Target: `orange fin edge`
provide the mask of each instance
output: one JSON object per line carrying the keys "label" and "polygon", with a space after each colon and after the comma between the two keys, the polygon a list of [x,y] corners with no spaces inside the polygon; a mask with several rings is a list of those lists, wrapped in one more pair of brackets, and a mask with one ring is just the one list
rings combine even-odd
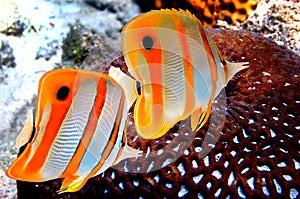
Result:
{"label": "orange fin edge", "polygon": [[78,176],[69,176],[64,179],[60,188],[57,192],[59,194],[61,194],[67,192],[74,192],[78,191],[84,186],[88,179]]}

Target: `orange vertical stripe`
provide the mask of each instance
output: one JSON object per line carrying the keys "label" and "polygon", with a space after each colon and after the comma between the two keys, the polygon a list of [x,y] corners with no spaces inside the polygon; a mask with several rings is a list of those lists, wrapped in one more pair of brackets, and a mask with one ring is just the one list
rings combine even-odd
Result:
{"label": "orange vertical stripe", "polygon": [[178,31],[178,36],[180,41],[182,52],[184,66],[185,78],[185,84],[186,82],[185,91],[186,89],[185,106],[184,115],[188,114],[193,110],[195,102],[194,89],[193,67],[192,62],[190,47],[187,39],[188,35],[186,35],[186,32],[184,27],[182,23],[182,21],[178,21],[175,23],[176,27],[175,26],[177,33]]}
{"label": "orange vertical stripe", "polygon": [[[55,95],[52,90],[42,90],[42,87],[46,85],[43,84],[54,84],[53,88],[55,92],[59,89],[62,84],[71,88],[78,88],[78,84],[74,84],[75,78],[78,71],[70,70],[64,73],[65,80],[60,78],[59,79],[61,70],[54,70],[44,74],[40,81],[38,93],[37,106],[36,113],[37,111],[36,132],[37,132],[32,141],[32,143],[37,145],[35,152],[32,151],[33,146],[26,148],[22,155],[25,154],[22,158],[28,159],[30,155],[37,151],[40,153],[38,155],[34,155],[26,167],[26,173],[30,174],[33,173],[37,173],[41,168],[46,160],[49,150],[53,142],[68,111],[69,107],[72,102],[72,97],[76,91],[71,90],[68,98],[64,102],[59,102],[55,99]],[[38,136],[39,137],[41,120],[45,111],[45,107],[51,104],[51,111],[47,125],[45,129],[45,134],[41,137],[41,141],[38,143],[35,142]],[[21,160],[21,156],[17,159]],[[50,103],[52,100],[52,104]]]}
{"label": "orange vertical stripe", "polygon": [[[163,81],[162,83],[163,78],[162,74],[163,70],[162,69],[163,65],[162,60],[162,51],[160,43],[157,35],[156,32],[151,33],[151,34],[154,38],[154,48],[150,51],[143,51],[143,54],[148,64],[149,74],[151,84],[150,87],[151,87],[152,103],[150,104],[151,107],[147,107],[147,108],[151,108],[154,105],[158,105],[162,107],[164,107],[163,93]],[[161,119],[163,115],[162,109],[153,109],[152,115],[149,117],[155,120],[161,120]],[[150,105],[148,103],[147,100],[144,102],[146,102],[146,106]],[[149,114],[149,112],[147,111],[145,112]],[[147,109],[147,110],[151,110],[152,109]],[[155,121],[151,121],[152,123]]]}
{"label": "orange vertical stripe", "polygon": [[81,140],[80,141],[75,153],[72,158],[70,162],[64,172],[61,176],[62,177],[73,175],[77,171],[81,161],[86,151],[96,129],[99,117],[101,113],[103,106],[105,102],[106,95],[102,95],[106,93],[106,81],[102,78],[101,77],[98,81],[98,88],[97,86],[98,91],[97,94],[92,111],[91,111],[89,120],[86,127]]}
{"label": "orange vertical stripe", "polygon": [[198,24],[201,35],[206,51],[208,54],[210,68],[211,74],[212,84],[212,88],[209,102],[208,102],[206,114],[204,120],[203,118],[202,126],[205,123],[210,115],[212,100],[213,102],[216,90],[216,86],[218,77],[216,61],[209,44],[208,39],[205,33],[204,27],[198,21]]}
{"label": "orange vertical stripe", "polygon": [[217,67],[214,56],[211,49],[209,44],[208,42],[208,38],[206,36],[204,28],[202,25],[203,24],[198,23],[199,28],[201,35],[206,51],[208,55],[208,58],[210,67],[212,83],[211,98],[210,97],[211,101],[215,98],[214,97],[216,90],[216,85],[218,77],[217,71]]}
{"label": "orange vertical stripe", "polygon": [[[123,116],[123,112],[125,101],[125,97],[123,89],[122,91],[122,96],[121,100],[119,104],[119,108],[117,113],[117,117],[114,123],[114,128],[110,138],[109,141],[105,147],[105,149],[102,155],[102,157],[98,164],[93,169],[88,176],[88,178],[86,179],[93,177],[102,167],[106,160],[109,156],[111,153],[111,152],[115,146],[118,136],[120,125]],[[124,135],[125,134],[123,134],[122,139]],[[123,150],[122,148],[121,150]]]}

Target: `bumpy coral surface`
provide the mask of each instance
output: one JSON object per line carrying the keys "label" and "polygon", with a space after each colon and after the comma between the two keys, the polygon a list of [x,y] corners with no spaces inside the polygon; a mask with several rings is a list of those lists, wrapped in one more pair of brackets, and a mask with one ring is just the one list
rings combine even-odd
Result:
{"label": "bumpy coral surface", "polygon": [[145,1],[141,0],[137,0],[138,4],[142,7],[142,11],[148,11],[152,9],[171,8],[175,8],[188,9],[193,13],[203,22],[206,27],[211,27],[216,26],[218,20],[225,20],[230,24],[238,22],[245,21],[249,15],[251,11],[255,10],[258,2],[258,0],[177,0],[173,1],[165,0],[151,0]]}

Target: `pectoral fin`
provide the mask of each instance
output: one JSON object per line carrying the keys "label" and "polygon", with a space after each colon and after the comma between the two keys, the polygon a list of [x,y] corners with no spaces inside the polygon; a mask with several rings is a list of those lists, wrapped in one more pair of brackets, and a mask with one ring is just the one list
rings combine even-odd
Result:
{"label": "pectoral fin", "polygon": [[191,125],[192,131],[196,131],[200,129],[206,122],[208,119],[210,115],[210,105],[208,105],[208,107],[203,108],[201,107],[192,113],[191,118]]}

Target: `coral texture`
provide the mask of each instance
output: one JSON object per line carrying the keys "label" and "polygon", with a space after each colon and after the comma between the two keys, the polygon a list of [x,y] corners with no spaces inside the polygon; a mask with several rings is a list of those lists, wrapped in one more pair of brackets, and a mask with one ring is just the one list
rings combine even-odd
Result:
{"label": "coral texture", "polygon": [[245,21],[249,15],[251,11],[255,10],[257,5],[258,1],[248,0],[234,0],[226,1],[204,0],[181,0],[177,1],[177,0],[173,1],[165,0],[151,0],[145,1],[141,0],[137,0],[137,2],[141,8],[144,12],[148,11],[152,9],[171,8],[175,8],[188,9],[194,14],[203,22],[205,27],[215,27],[218,20],[224,20],[231,24],[235,24],[239,22]]}
{"label": "coral texture", "polygon": [[[29,196],[33,198],[169,198],[225,198],[229,196],[233,198],[295,198],[300,196],[300,126],[300,95],[298,91],[300,84],[300,57],[294,53],[257,34],[246,31],[237,31],[214,29],[208,29],[221,52],[230,61],[250,61],[250,67],[235,75],[226,88],[226,101],[225,122],[209,121],[196,133],[191,145],[187,149],[182,151],[183,155],[174,162],[161,169],[147,173],[128,173],[110,168],[102,174],[91,179],[87,183],[79,192],[56,195],[62,181],[58,179],[42,183],[17,182],[18,190],[18,198],[25,198]],[[188,142],[189,135],[184,134],[176,135],[178,129],[184,132],[192,133],[188,124],[189,119],[178,124],[160,139],[147,141],[136,136],[133,121],[132,110],[129,111],[127,132],[129,145],[144,151],[157,151],[177,137],[186,136]],[[95,68],[97,71],[106,72],[109,66],[120,67],[123,71],[127,70],[122,54],[118,52],[111,63],[106,66],[99,66]],[[204,138],[210,126],[211,131],[209,136],[211,140],[218,139],[210,152],[202,157],[205,152]],[[136,160],[121,161],[120,166],[124,166],[126,162],[138,165],[142,168],[151,166],[143,163],[143,157]],[[155,158],[155,165],[161,165],[162,156],[174,156],[174,150],[162,152],[159,158]],[[223,118],[222,111],[215,109],[217,117]]]}

